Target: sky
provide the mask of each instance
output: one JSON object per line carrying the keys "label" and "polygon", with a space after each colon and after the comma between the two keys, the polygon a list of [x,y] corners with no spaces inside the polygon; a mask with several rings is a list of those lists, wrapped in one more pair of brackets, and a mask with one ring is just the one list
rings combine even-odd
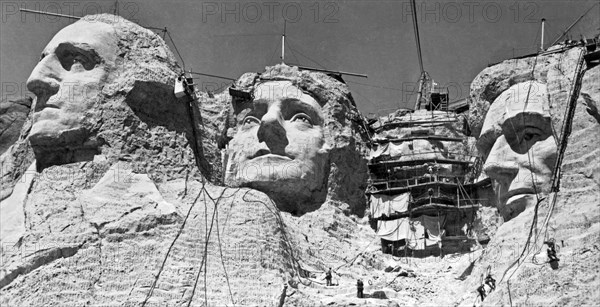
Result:
{"label": "sky", "polygon": [[[2,86],[0,100],[15,99],[32,94],[27,92],[25,81],[36,64],[45,45],[60,29],[76,20],[66,18],[17,12],[22,8],[79,16],[97,13],[116,13],[143,26],[168,29],[174,43],[166,39],[175,54],[175,48],[180,52],[186,69],[235,79],[245,72],[260,72],[267,66],[281,63],[281,36],[286,22],[285,63],[332,70],[366,74],[368,78],[344,76],[363,115],[386,114],[397,108],[413,108],[416,97],[413,92],[420,75],[410,2],[394,0],[372,1],[363,0],[329,1],[325,0],[279,1],[240,0],[222,1],[177,0],[173,1],[146,0],[142,1],[32,1],[28,0],[10,1],[0,0],[2,17],[0,29],[0,82]],[[546,48],[572,23],[592,6],[594,8],[568,33],[575,40],[582,34],[589,38],[600,33],[600,0],[494,1],[443,1],[415,0],[422,50],[424,68],[439,85],[448,87],[451,101],[468,96],[470,81],[489,64],[513,57],[536,52],[540,47],[541,19],[546,18],[544,35]],[[195,81],[205,89],[226,88],[230,81],[209,77],[200,77]]]}

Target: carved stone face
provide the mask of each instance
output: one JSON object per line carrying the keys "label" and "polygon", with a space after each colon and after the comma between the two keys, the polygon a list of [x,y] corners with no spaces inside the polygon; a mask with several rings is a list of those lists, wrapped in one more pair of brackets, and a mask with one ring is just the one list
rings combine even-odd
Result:
{"label": "carved stone face", "polygon": [[66,27],[56,34],[43,51],[39,62],[32,72],[27,82],[27,88],[37,96],[29,140],[33,146],[66,146],[83,143],[87,137],[81,126],[85,110],[89,109],[97,99],[117,56],[117,41],[113,29],[108,23],[80,21]]}
{"label": "carved stone face", "polygon": [[229,144],[227,166],[225,179],[229,184],[252,187],[277,197],[289,198],[309,196],[312,191],[321,187],[325,178],[326,155],[324,150],[323,125],[324,120],[320,104],[311,96],[303,92],[289,81],[270,81],[258,85],[254,90],[254,100],[236,114],[240,122],[237,132]]}
{"label": "carved stone face", "polygon": [[483,170],[492,180],[495,193],[498,199],[500,212],[507,221],[518,214],[530,205],[536,203],[536,193],[540,195],[549,191],[549,185],[556,158],[556,141],[553,135],[549,110],[548,93],[545,85],[537,82],[524,82],[512,86],[496,98],[487,113],[480,138],[477,145],[479,149],[487,158],[484,165]]}

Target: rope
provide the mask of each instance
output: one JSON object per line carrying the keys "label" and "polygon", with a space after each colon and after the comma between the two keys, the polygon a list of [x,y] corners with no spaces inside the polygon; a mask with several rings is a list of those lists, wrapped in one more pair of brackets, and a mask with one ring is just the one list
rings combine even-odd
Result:
{"label": "rope", "polygon": [[[563,123],[563,136],[561,140],[560,148],[558,150],[558,156],[555,168],[553,172],[552,181],[552,199],[548,213],[543,223],[541,228],[544,229],[544,239],[547,235],[548,223],[552,214],[556,203],[560,173],[560,168],[568,140],[568,136],[570,135],[572,122],[574,114],[579,87],[580,82],[583,76],[581,68],[582,68],[584,51],[582,50],[579,58],[577,67],[575,71],[575,77],[573,81],[574,82],[569,103],[568,111],[565,115],[565,123]],[[517,268],[512,272],[507,281],[507,286],[510,279],[519,268],[523,262],[519,262],[528,248],[531,241],[531,236],[533,231],[533,227],[537,224],[539,204],[545,199],[538,199],[534,211],[534,218],[530,230],[527,241],[521,254],[517,260],[510,265],[505,271],[500,281],[502,281],[508,272],[514,265],[518,263]],[[536,236],[533,242],[537,246],[538,237],[536,227]],[[536,249],[537,254],[541,248],[541,247]]]}
{"label": "rope", "polygon": [[291,51],[292,55],[293,55],[296,62],[296,63],[300,63],[300,62],[297,57],[294,51],[291,47],[290,45],[289,47],[289,41],[284,43],[286,44],[284,45],[287,45],[289,50]]}
{"label": "rope", "polygon": [[179,230],[174,239],[171,243],[169,247],[157,274],[150,288],[150,289],[142,303],[142,307],[144,307],[152,295],[155,288],[158,280],[163,270],[167,260],[177,240],[181,234],[192,211],[201,194],[204,189],[206,182],[204,179],[202,182],[202,189],[194,200],[189,209]]}
{"label": "rope", "polygon": [[[552,175],[550,208],[545,218],[541,228],[544,228],[544,242],[547,235],[548,227],[548,223],[555,207],[559,190],[560,178],[562,176],[561,169],[562,163],[571,131],[577,99],[579,95],[580,85],[584,74],[582,72],[583,59],[584,51],[582,50],[579,57],[577,69],[575,71],[575,76],[573,80],[574,83],[569,103],[568,110],[565,115],[565,121],[560,146],[557,150],[558,151],[558,155],[554,170]],[[537,251],[541,250],[542,244]]]}
{"label": "rope", "polygon": [[225,276],[227,283],[229,294],[231,298],[232,303],[235,307],[235,301],[232,292],[230,282],[225,264],[223,257],[222,246],[220,235],[218,217],[218,209],[217,211],[216,217],[217,221],[217,235],[219,250],[221,261],[225,275]]}
{"label": "rope", "polygon": [[566,34],[586,15],[599,3],[595,3],[594,5],[590,7],[587,11],[571,24],[561,35],[557,37],[551,45],[551,46],[555,44]]}
{"label": "rope", "polygon": [[[187,304],[188,307],[190,306],[194,296],[197,286],[198,281],[201,273],[207,261],[208,247],[209,240],[211,235],[215,219],[215,215],[217,211],[217,207],[218,201],[214,203],[214,207],[213,214],[211,220],[210,228],[208,230],[208,210],[206,202],[206,195],[210,196],[206,190],[203,185],[202,191],[204,196],[205,216],[205,233],[205,242],[204,253],[202,261],[197,275],[196,276],[190,299]],[[204,287],[205,303],[209,302],[208,301],[207,297],[206,276],[207,271],[205,268],[204,273]],[[225,188],[221,193],[221,197],[224,192],[225,192]]]}
{"label": "rope", "polygon": [[164,30],[167,35],[169,38],[178,56],[182,62],[182,66],[184,71],[185,71],[185,64],[184,60],[179,51],[174,41],[173,40],[171,35],[169,31],[166,30],[166,27]]}
{"label": "rope", "polygon": [[[292,246],[286,232],[285,228],[285,224],[280,214],[279,210],[276,209],[274,210],[266,203],[261,200],[250,200],[246,199],[246,195],[253,190],[249,190],[242,196],[242,200],[249,202],[259,203],[263,205],[275,218],[281,230],[282,239],[285,244],[284,245],[285,250],[291,258],[293,264],[294,272],[298,278],[301,283],[306,286],[310,285],[311,282],[316,282],[302,276],[298,269],[299,268],[303,270],[297,258],[294,254]],[[305,284],[302,280],[303,278],[309,280],[309,283]],[[270,198],[269,199],[272,206],[277,207]]]}
{"label": "rope", "polygon": [[[298,50],[299,49],[294,48],[296,52],[307,59],[321,67],[321,68],[326,69],[326,67],[310,57],[309,57],[303,53]],[[291,50],[291,45],[288,41],[288,45]],[[288,40],[290,40],[289,37]]]}
{"label": "rope", "polygon": [[396,91],[404,92],[408,93],[412,93],[415,91],[402,90],[404,89],[390,87],[382,86],[375,85],[371,84],[364,83],[352,81],[347,81],[345,82],[349,83],[366,86],[369,87],[381,89],[386,89]]}
{"label": "rope", "polygon": [[[520,255],[504,272],[500,281],[501,283],[504,278],[509,270],[516,264],[518,264],[517,267],[511,274],[508,278],[509,280],[519,268],[522,264],[521,260],[529,248],[534,227],[538,225],[537,224],[538,214],[539,205],[541,201],[538,195],[537,189],[533,175],[531,158],[528,151],[527,155],[531,174],[533,188],[536,195],[536,204],[534,210],[534,216],[529,232],[527,240],[522,251]],[[530,82],[523,110],[523,114],[527,107],[532,85],[532,83]],[[531,75],[533,80],[535,76],[535,70],[538,59],[538,55],[534,59],[534,63],[532,68]],[[517,130],[510,121],[514,133],[518,136]],[[524,117],[522,117],[523,121],[523,126],[525,126]],[[516,140],[520,143],[522,140],[518,139]],[[536,236],[537,234],[537,227],[536,228]],[[505,111],[508,113],[508,110]]]}

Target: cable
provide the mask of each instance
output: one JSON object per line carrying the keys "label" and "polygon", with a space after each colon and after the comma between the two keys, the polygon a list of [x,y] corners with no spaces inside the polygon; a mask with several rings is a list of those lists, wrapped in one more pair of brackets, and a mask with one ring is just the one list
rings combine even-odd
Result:
{"label": "cable", "polygon": [[353,81],[347,81],[345,82],[349,83],[366,86],[369,87],[381,89],[387,89],[397,91],[411,93],[415,91],[410,91],[397,88],[382,86],[375,85],[371,84],[364,83]]}
{"label": "cable", "polygon": [[[208,228],[208,209],[206,203],[206,194],[212,199],[207,191],[203,185],[202,191],[204,196],[205,214],[205,229],[205,238],[204,255],[197,275],[196,276],[190,299],[187,304],[188,307],[190,306],[194,296],[197,286],[198,281],[201,273],[206,265],[208,252],[208,245],[210,237],[213,227],[215,219],[215,215],[217,211],[217,207],[218,201],[214,203],[214,207],[213,214],[211,220],[210,228]],[[207,293],[206,277],[207,269],[204,269],[204,287],[205,303],[208,304]],[[221,196],[224,193],[225,189],[221,192]]]}
{"label": "cable", "polygon": [[296,56],[295,52],[294,51],[291,47],[290,45],[289,47],[289,41],[284,44],[287,45],[289,50],[290,50],[295,59],[296,63],[300,63],[300,62]]}
{"label": "cable", "polygon": [[202,187],[199,193],[190,206],[182,224],[174,239],[171,243],[169,247],[157,274],[150,288],[150,289],[142,303],[142,307],[146,305],[147,302],[151,297],[161,274],[172,250],[176,242],[181,234],[192,211],[196,203],[201,195],[206,183],[206,180],[202,180]]}
{"label": "cable", "polygon": [[592,10],[598,3],[596,3],[592,6],[583,14],[570,25],[559,37],[557,37],[551,45],[551,46],[555,44],[566,34],[570,31],[572,27],[576,25],[580,20]]}
{"label": "cable", "polygon": [[[297,48],[294,48],[296,52],[297,52],[302,56],[314,63],[321,67],[321,68],[326,69],[326,67],[315,60],[314,60],[298,50]],[[288,45],[291,49],[291,43],[288,42]],[[290,40],[292,39],[287,39]]]}
{"label": "cable", "polygon": [[223,257],[222,247],[222,243],[221,241],[219,228],[218,215],[218,209],[217,212],[216,216],[217,222],[217,235],[219,250],[222,265],[227,283],[229,294],[233,305],[235,306],[235,301],[233,296],[229,279],[227,271]]}
{"label": "cable", "polygon": [[185,72],[185,64],[184,60],[179,51],[176,45],[171,36],[170,32],[166,30],[166,28],[165,27],[165,31],[171,42],[175,50],[179,57],[182,62],[182,67]]}
{"label": "cable", "polygon": [[[556,164],[552,178],[553,194],[551,195],[552,199],[548,213],[543,223],[541,228],[545,229],[544,232],[544,239],[547,234],[547,226],[554,209],[557,197],[556,197],[558,190],[553,190],[555,189],[560,176],[560,164],[564,155],[564,151],[567,143],[575,108],[576,102],[576,96],[578,96],[578,91],[580,82],[583,76],[581,68],[582,68],[584,50],[582,50],[580,54],[576,68],[573,89],[570,96],[569,106],[565,121],[563,124],[564,128]],[[522,263],[520,261],[529,246],[533,228],[537,223],[537,219],[539,204],[545,199],[540,199],[536,204],[534,211],[534,219],[531,226],[527,241],[521,254],[518,259],[506,269],[501,279],[502,282],[507,272],[516,264],[518,263],[517,267],[508,278],[507,283],[518,269]],[[534,243],[537,247],[537,234]],[[541,248],[536,250],[536,254]]]}

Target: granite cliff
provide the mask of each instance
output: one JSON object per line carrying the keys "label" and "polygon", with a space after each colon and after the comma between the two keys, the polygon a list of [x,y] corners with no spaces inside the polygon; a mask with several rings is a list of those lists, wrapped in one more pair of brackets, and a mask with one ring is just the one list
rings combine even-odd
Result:
{"label": "granite cliff", "polygon": [[[588,305],[600,301],[598,256],[600,187],[600,124],[585,110],[587,105],[600,103],[600,66],[585,68],[573,126],[562,167],[562,178],[554,207],[550,193],[537,206],[527,206],[496,228],[495,208],[485,207],[491,213],[481,216],[481,225],[492,224],[489,244],[453,255],[397,258],[380,252],[379,240],[361,214],[351,214],[365,208],[361,181],[367,168],[357,152],[364,152],[358,114],[337,105],[324,112],[338,121],[329,121],[326,140],[333,144],[328,192],[351,197],[329,197],[317,208],[303,214],[282,211],[268,194],[245,187],[224,187],[220,182],[224,175],[221,152],[238,124],[232,120],[232,98],[227,91],[212,96],[196,91],[196,100],[178,99],[173,95],[173,85],[181,70],[161,37],[121,18],[109,15],[91,16],[82,22],[98,18],[119,29],[116,58],[108,72],[120,72],[100,79],[104,82],[97,100],[91,101],[83,122],[85,142],[58,148],[59,154],[46,158],[39,154],[54,150],[46,143],[33,149],[28,142],[33,119],[25,119],[19,138],[2,156],[2,195],[0,222],[0,304],[10,306],[39,305],[196,306],[207,305],[294,306],[345,305],[382,306],[411,305],[471,305],[478,300],[476,289],[481,285],[481,276],[491,271],[498,285],[483,301],[483,305],[522,304]],[[581,48],[573,48],[541,56],[508,60],[483,70],[472,83],[468,121],[473,136],[480,139],[489,108],[510,87],[530,80],[546,84],[551,124],[559,138]],[[518,265],[502,279],[503,273],[520,254],[537,214],[536,239]],[[557,271],[547,263],[543,241],[554,238],[560,260]],[[440,144],[437,148],[473,154],[473,138],[460,144]],[[332,78],[319,75],[316,90],[340,89],[347,92],[346,85],[331,86]],[[439,127],[452,137],[463,133],[463,118],[452,127]],[[360,277],[365,283],[366,299],[356,299],[356,281]],[[334,271],[334,286],[325,287],[323,277],[328,267]],[[338,174],[354,172],[356,177],[337,180]],[[236,83],[246,82],[247,74]]]}

